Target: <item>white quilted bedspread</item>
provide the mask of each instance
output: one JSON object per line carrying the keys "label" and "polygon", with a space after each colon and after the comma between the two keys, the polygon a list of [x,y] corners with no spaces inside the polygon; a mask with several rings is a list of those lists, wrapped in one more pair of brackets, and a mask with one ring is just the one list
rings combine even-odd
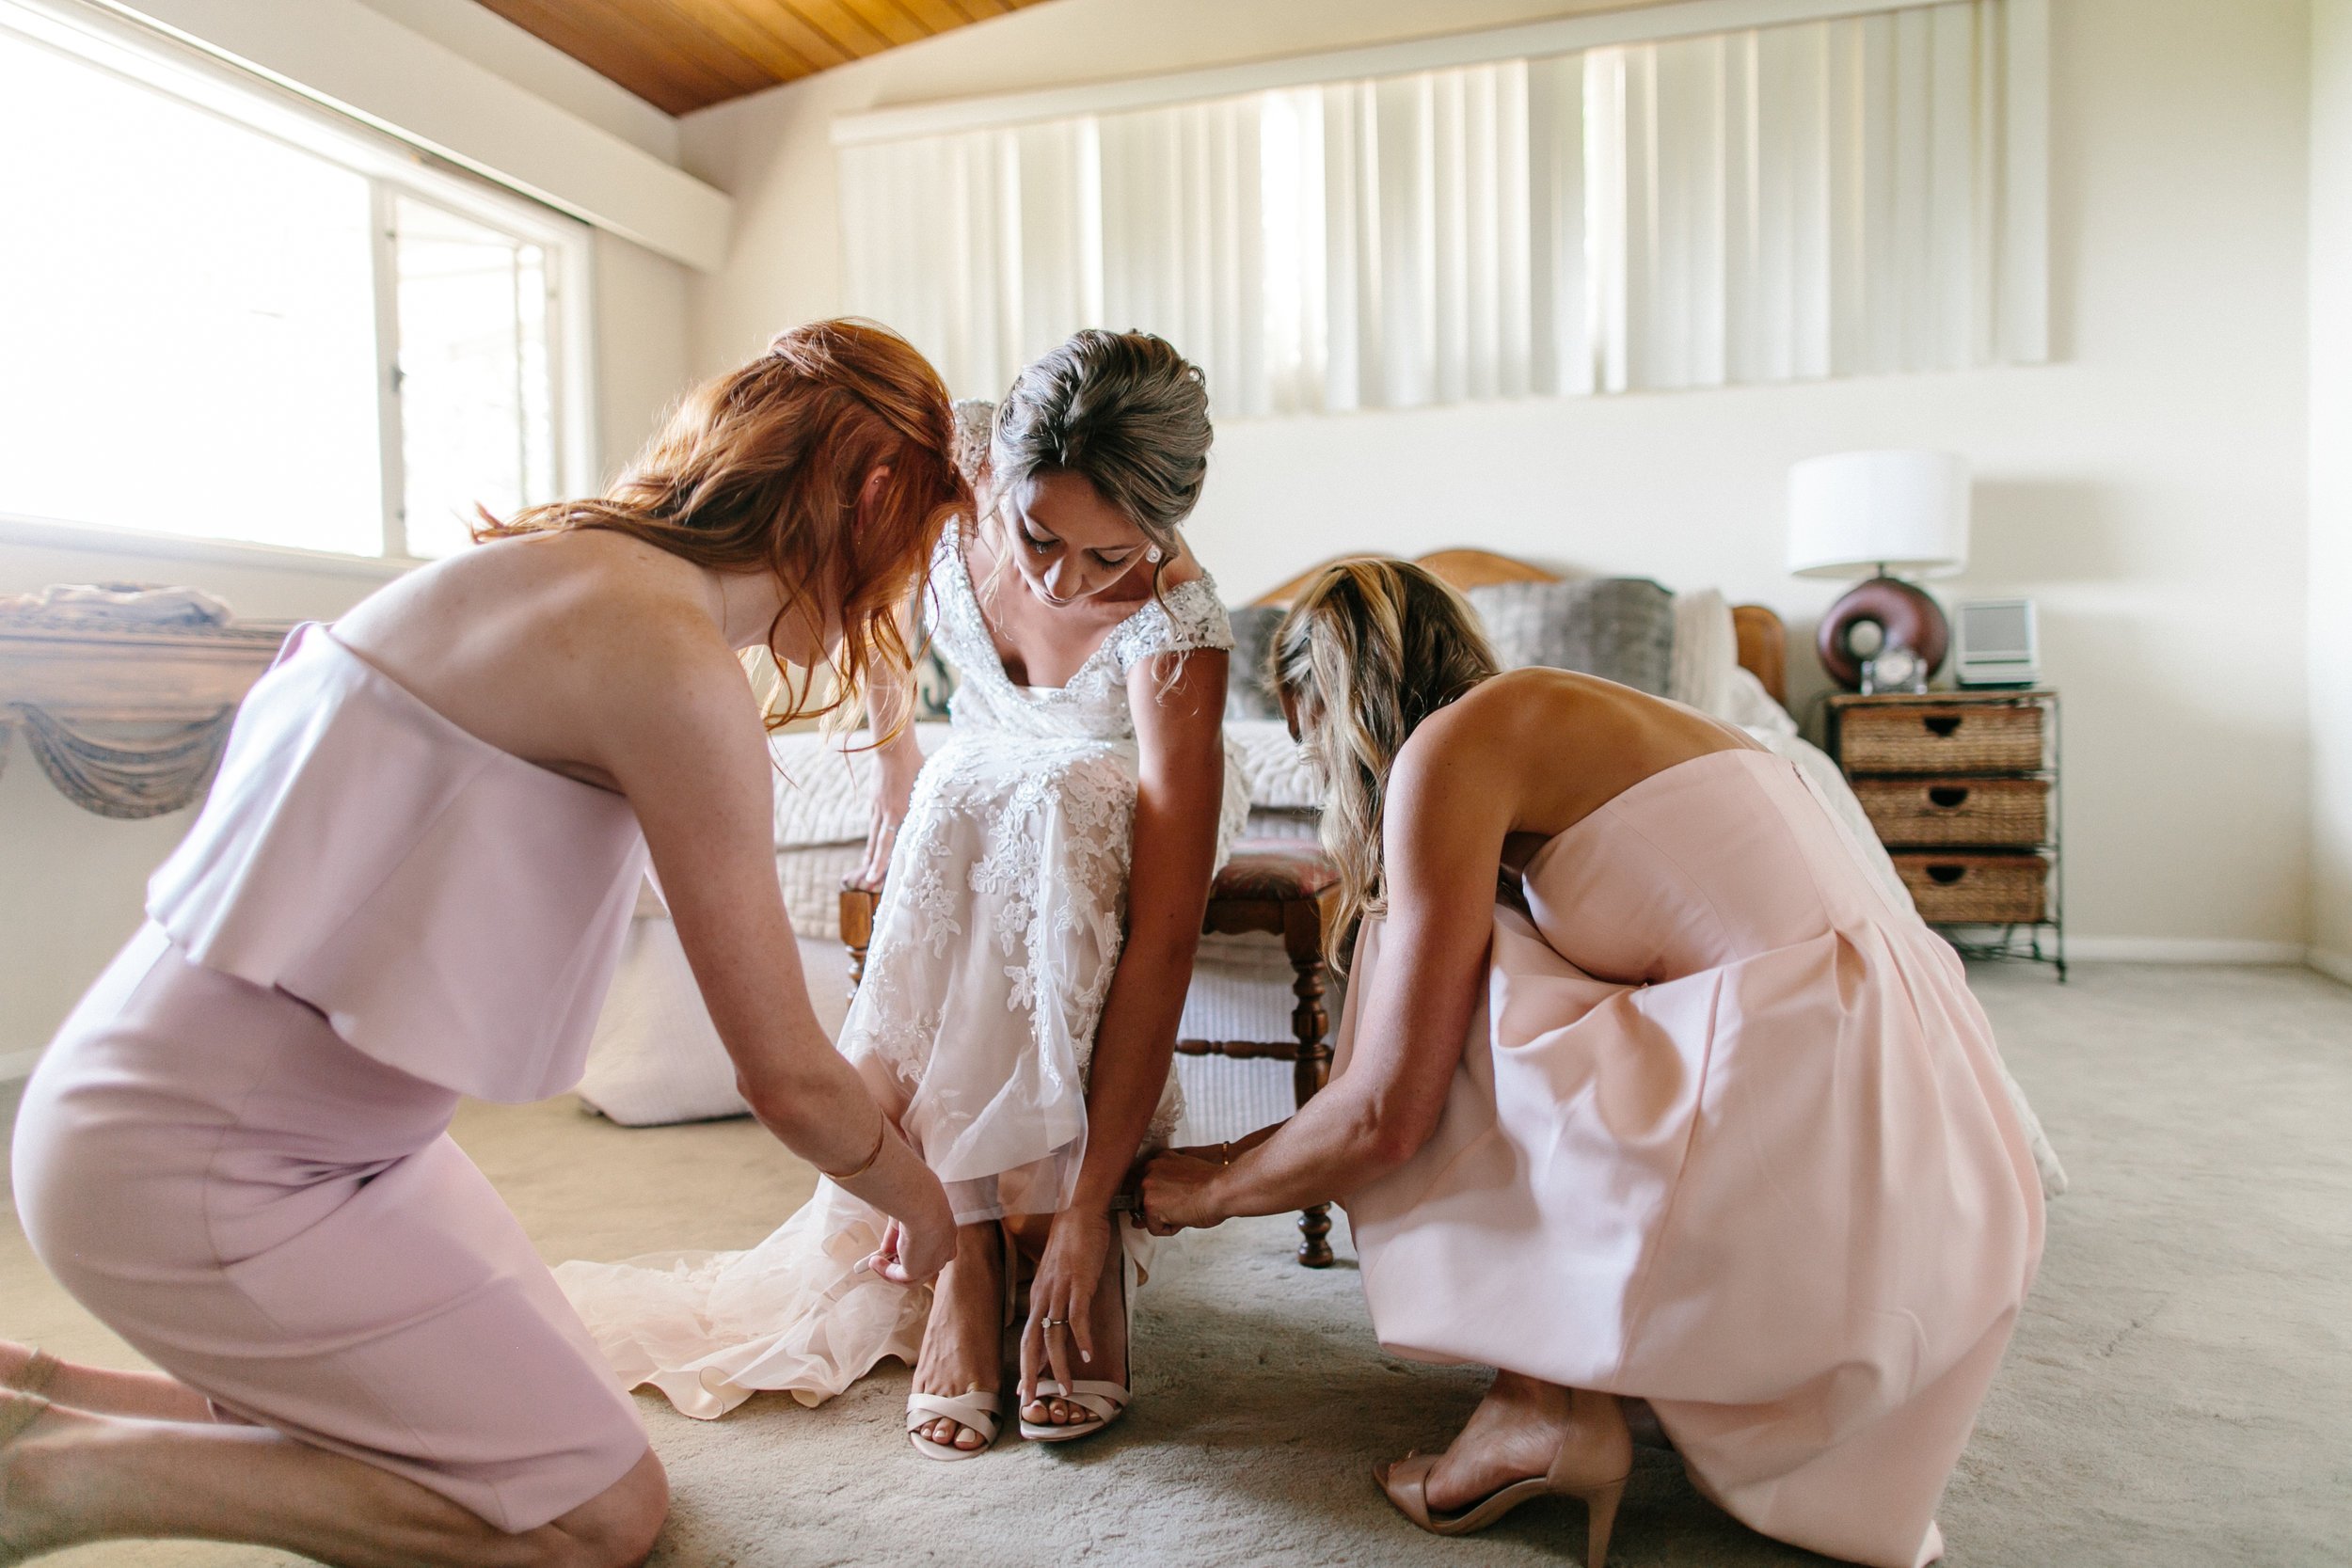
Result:
{"label": "white quilted bedspread", "polygon": [[[778,770],[774,794],[775,846],[780,850],[864,842],[868,828],[872,756],[863,732],[845,737],[829,737],[816,732],[795,732],[771,737],[771,751]],[[1321,804],[1298,748],[1280,721],[1240,721],[1224,725],[1228,743],[1240,758],[1253,808],[1314,811]],[[915,725],[916,741],[927,756],[945,741],[952,727],[939,721]]]}

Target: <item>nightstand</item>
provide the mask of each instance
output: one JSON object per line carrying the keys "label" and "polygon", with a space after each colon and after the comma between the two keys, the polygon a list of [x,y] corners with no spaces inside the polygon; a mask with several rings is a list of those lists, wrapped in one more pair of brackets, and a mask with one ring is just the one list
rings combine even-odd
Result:
{"label": "nightstand", "polygon": [[2060,830],[2058,698],[2051,689],[1833,696],[1829,701],[1829,745],[1927,923],[1941,927],[1964,955],[2052,963],[2065,979]]}

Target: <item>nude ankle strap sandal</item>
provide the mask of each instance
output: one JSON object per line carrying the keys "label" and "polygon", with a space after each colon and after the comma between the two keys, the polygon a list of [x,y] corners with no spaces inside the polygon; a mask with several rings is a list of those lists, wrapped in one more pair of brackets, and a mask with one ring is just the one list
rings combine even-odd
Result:
{"label": "nude ankle strap sandal", "polygon": [[[986,1452],[993,1446],[1001,1428],[1004,1393],[999,1389],[955,1395],[909,1394],[906,1432],[916,1451],[930,1460],[948,1462],[973,1459]],[[999,1239],[1002,1281],[998,1337],[1000,1341],[1014,1314],[1017,1297],[1017,1272],[1011,1238],[1000,1228]],[[967,1449],[924,1437],[918,1429],[942,1418],[980,1433],[983,1441],[976,1447]]]}
{"label": "nude ankle strap sandal", "polygon": [[[1085,1410],[1095,1419],[1074,1423],[1033,1422],[1024,1415],[1018,1423],[1022,1437],[1038,1443],[1063,1443],[1094,1436],[1118,1420],[1133,1398],[1126,1384],[1079,1379],[1065,1387],[1057,1379],[1041,1377],[1034,1386],[1038,1402],[1057,1399]],[[1115,1228],[1111,1245],[1120,1249],[1120,1274],[1122,1310],[1127,1327],[1125,1355],[1133,1378],[1133,1291],[1129,1279],[1133,1260],[1125,1251],[1123,1234]],[[1124,1216],[1118,1217],[1120,1226],[1128,1223]]]}
{"label": "nude ankle strap sandal", "polygon": [[[926,1458],[945,1462],[966,1460],[984,1454],[994,1441],[1001,1424],[1000,1392],[983,1391],[959,1396],[911,1394],[907,1402],[907,1432],[914,1448]],[[979,1433],[983,1440],[978,1446],[967,1449],[924,1437],[918,1429],[941,1418]]]}
{"label": "nude ankle strap sandal", "polygon": [[[1486,1528],[1524,1503],[1545,1496],[1567,1496],[1585,1502],[1588,1511],[1586,1568],[1604,1568],[1614,1520],[1630,1471],[1630,1438],[1619,1405],[1610,1398],[1608,1407],[1612,1419],[1581,1440],[1573,1435],[1563,1442],[1546,1475],[1508,1483],[1465,1509],[1452,1513],[1432,1511],[1425,1493],[1429,1475],[1439,1456],[1418,1454],[1375,1467],[1374,1477],[1391,1501],[1418,1527],[1439,1535],[1460,1536]],[[1617,1472],[1614,1480],[1593,1480],[1595,1469]]]}

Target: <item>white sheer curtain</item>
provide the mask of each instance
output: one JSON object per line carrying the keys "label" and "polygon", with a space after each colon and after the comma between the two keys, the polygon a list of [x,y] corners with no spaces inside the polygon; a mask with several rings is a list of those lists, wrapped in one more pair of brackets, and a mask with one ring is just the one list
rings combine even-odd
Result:
{"label": "white sheer curtain", "polygon": [[1021,364],[1083,325],[1158,331],[1203,366],[1221,414],[1261,415],[1954,369],[2038,355],[2004,317],[2038,296],[2040,257],[2009,242],[2002,0],[1956,3],[843,147],[839,171],[850,305],[906,331],[962,395],[997,396]]}

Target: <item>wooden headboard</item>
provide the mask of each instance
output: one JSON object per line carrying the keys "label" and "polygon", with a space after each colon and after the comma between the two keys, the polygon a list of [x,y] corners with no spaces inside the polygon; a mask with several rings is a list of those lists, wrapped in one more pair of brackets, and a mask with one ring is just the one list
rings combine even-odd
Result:
{"label": "wooden headboard", "polygon": [[[1747,604],[1732,607],[1738,662],[1756,675],[1775,701],[1787,706],[1787,645],[1785,626],[1778,614],[1766,606]],[[1500,582],[1562,580],[1558,573],[1514,558],[1476,548],[1449,548],[1419,556],[1415,562],[1459,591]],[[1254,605],[1286,608],[1310,581],[1332,562],[1325,562],[1251,600]]]}

